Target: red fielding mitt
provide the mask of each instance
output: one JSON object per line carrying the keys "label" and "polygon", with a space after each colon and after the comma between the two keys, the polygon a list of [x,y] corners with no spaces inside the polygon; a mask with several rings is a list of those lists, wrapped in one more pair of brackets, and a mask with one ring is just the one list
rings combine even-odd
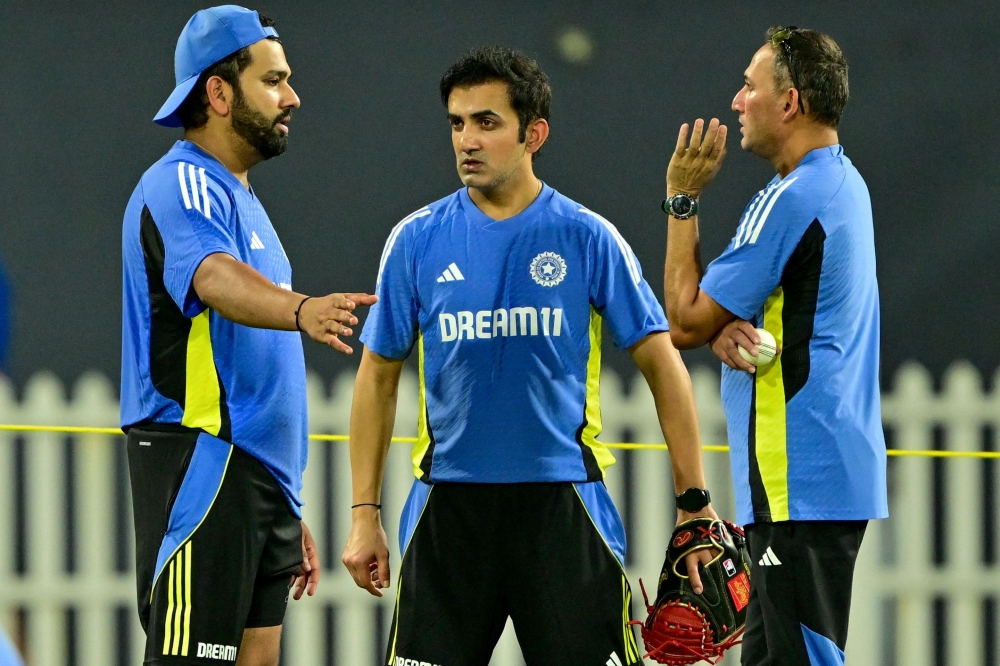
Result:
{"label": "red fielding mitt", "polygon": [[[738,643],[744,630],[750,593],[750,560],[744,532],[738,527],[728,522],[707,518],[697,518],[677,526],[671,538],[659,580],[655,604],[649,604],[644,585],[640,582],[648,614],[645,622],[632,621],[639,626],[647,653],[644,657],[673,666],[691,665],[704,660],[716,665],[727,650]],[[694,594],[683,559],[690,553],[709,548],[719,553],[708,565],[701,568],[702,594]]]}

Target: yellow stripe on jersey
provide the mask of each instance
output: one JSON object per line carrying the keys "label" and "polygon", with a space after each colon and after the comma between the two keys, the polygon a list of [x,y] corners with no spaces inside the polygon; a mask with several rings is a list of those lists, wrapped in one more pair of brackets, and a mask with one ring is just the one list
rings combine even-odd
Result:
{"label": "yellow stripe on jersey", "polygon": [[637,644],[635,642],[634,633],[629,624],[630,618],[631,592],[624,574],[622,578],[624,634],[624,641],[626,656],[626,664],[633,664],[639,661]]}
{"label": "yellow stripe on jersey", "polygon": [[431,443],[427,417],[424,344],[422,331],[418,335],[418,365],[419,387],[418,424],[417,440],[412,448],[412,460],[414,468],[414,474],[416,478],[421,478],[423,474],[421,463],[429,448]]}
{"label": "yellow stripe on jersey", "polygon": [[179,655],[180,642],[182,630],[182,618],[184,607],[183,571],[184,567],[184,554],[181,550],[176,557],[176,587],[174,593],[177,607],[174,614],[173,640],[170,655]]}
{"label": "yellow stripe on jersey", "polygon": [[[761,478],[768,501],[772,521],[785,521],[789,519],[788,472],[786,429],[786,404],[780,354],[771,364],[757,368],[756,379],[756,415],[755,430],[756,456]],[[764,307],[764,328],[773,334],[779,349],[783,344],[783,319],[784,295],[782,287],[778,287],[767,300]]]}
{"label": "yellow stripe on jersey", "polygon": [[187,346],[185,402],[182,426],[201,429],[215,436],[219,434],[222,423],[220,399],[219,379],[214,361],[210,329],[210,311],[206,310],[192,319]]}
{"label": "yellow stripe on jersey", "polygon": [[191,598],[192,542],[188,541],[184,548],[184,585],[183,636],[181,648],[181,656],[188,656],[189,649],[190,627],[191,611],[192,607]]}
{"label": "yellow stripe on jersey", "polygon": [[167,591],[168,598],[166,615],[164,625],[164,634],[163,655],[169,655],[172,642],[173,630],[173,618],[175,611],[175,599],[174,595],[175,583],[175,568],[176,562],[172,559],[169,564],[168,584]]}
{"label": "yellow stripe on jersey", "polygon": [[192,544],[190,539],[183,547],[178,549],[170,561],[167,583],[167,609],[164,621],[164,634],[163,655],[188,656],[190,639],[191,595]]}
{"label": "yellow stripe on jersey", "polygon": [[603,475],[605,469],[615,463],[615,459],[607,447],[596,439],[603,429],[600,405],[600,383],[602,332],[602,318],[595,308],[591,307],[590,332],[590,350],[587,367],[587,375],[585,412],[586,424],[581,435],[582,443],[590,448]]}

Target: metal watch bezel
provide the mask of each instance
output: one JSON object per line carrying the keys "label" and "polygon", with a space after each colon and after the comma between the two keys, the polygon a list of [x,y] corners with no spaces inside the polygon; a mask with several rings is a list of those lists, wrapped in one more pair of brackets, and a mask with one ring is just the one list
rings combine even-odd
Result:
{"label": "metal watch bezel", "polygon": [[[661,205],[662,210],[668,215],[680,219],[688,219],[696,215],[698,210],[698,199],[686,193],[677,193],[666,199],[665,199]],[[674,208],[674,201],[682,198],[689,200],[691,204],[689,211],[685,214],[678,213]]]}

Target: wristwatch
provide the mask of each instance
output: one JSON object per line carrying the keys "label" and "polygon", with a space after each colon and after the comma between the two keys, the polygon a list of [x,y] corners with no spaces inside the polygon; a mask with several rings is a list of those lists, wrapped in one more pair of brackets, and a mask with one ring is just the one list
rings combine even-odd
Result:
{"label": "wristwatch", "polygon": [[699,511],[706,507],[711,501],[709,490],[691,487],[683,493],[676,496],[676,503],[677,507],[689,513],[694,513]]}
{"label": "wristwatch", "polygon": [[687,219],[697,214],[698,210],[698,200],[685,193],[677,193],[662,202],[661,207],[664,212],[678,219]]}

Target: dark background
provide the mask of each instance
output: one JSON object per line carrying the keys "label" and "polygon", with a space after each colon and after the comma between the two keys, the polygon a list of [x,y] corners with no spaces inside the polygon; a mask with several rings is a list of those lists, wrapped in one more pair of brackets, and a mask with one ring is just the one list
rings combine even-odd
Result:
{"label": "dark background", "polygon": [[[882,304],[883,382],[888,384],[898,365],[913,358],[938,376],[956,359],[967,359],[990,377],[1000,364],[996,223],[1000,206],[1000,3],[752,2],[383,2],[264,1],[254,6],[276,18],[303,105],[293,120],[289,152],[250,174],[295,268],[295,288],[306,293],[372,289],[383,242],[396,220],[459,187],[436,82],[450,63],[475,44],[502,43],[522,49],[538,59],[553,85],[552,135],[535,170],[549,184],[612,220],[631,243],[655,292],[661,294],[665,218],[658,210],[666,163],[680,124],[700,115],[720,117],[736,130],[736,117],[729,107],[750,58],[771,24],[794,24],[828,32],[842,45],[850,64],[851,100],[841,127],[841,142],[869,185],[873,200]],[[117,378],[120,364],[121,217],[136,180],[181,134],[150,122],[173,86],[173,50],[179,30],[201,3],[181,1],[47,3],[3,0],[0,192],[0,253],[13,283],[15,303],[11,374],[19,387],[37,370],[50,369],[69,382],[90,368]],[[739,150],[734,130],[727,163],[702,200],[702,252],[706,263],[725,248],[746,201],[774,175],[769,164]],[[570,26],[584,30],[593,39],[594,53],[587,63],[571,63],[561,56],[557,37]],[[306,342],[308,366],[327,377],[354,367],[356,360]],[[628,376],[633,372],[626,354],[607,354],[607,363]],[[687,356],[689,363],[715,362],[702,350]]]}

